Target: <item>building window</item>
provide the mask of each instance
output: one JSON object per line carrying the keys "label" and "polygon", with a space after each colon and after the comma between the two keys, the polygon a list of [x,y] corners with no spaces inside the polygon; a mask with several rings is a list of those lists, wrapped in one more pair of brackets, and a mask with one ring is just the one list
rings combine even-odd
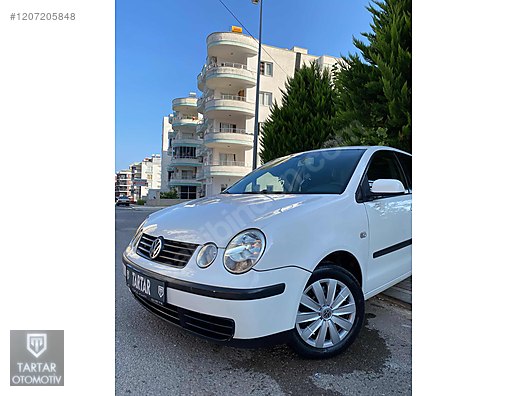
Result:
{"label": "building window", "polygon": [[196,176],[194,171],[190,170],[182,170],[181,173],[182,180],[183,179],[187,180],[191,179],[195,179]]}
{"label": "building window", "polygon": [[187,147],[184,146],[180,147],[175,147],[174,152],[174,157],[179,158],[187,158],[191,159],[196,158],[196,147]]}
{"label": "building window", "polygon": [[236,160],[236,155],[232,153],[219,153],[220,166],[221,165],[232,165]]}
{"label": "building window", "polygon": [[259,95],[259,101],[260,105],[269,106],[273,105],[272,104],[272,93],[270,92],[260,92]]}
{"label": "building window", "polygon": [[236,124],[233,124],[220,122],[220,132],[235,132],[236,128]]}
{"label": "building window", "polygon": [[180,198],[183,199],[196,199],[197,195],[197,187],[195,186],[181,186],[180,189]]}
{"label": "building window", "polygon": [[273,76],[273,63],[269,62],[261,62],[260,65],[260,74],[262,75],[269,76]]}

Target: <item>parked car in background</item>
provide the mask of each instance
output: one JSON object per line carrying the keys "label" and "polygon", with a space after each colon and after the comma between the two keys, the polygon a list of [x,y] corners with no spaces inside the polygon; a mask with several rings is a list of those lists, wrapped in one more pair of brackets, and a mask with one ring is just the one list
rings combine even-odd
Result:
{"label": "parked car in background", "polygon": [[119,196],[116,201],[115,205],[118,206],[129,206],[131,202],[130,198],[127,196]]}
{"label": "parked car in background", "polygon": [[364,322],[365,301],[411,275],[411,219],[412,211],[411,154],[387,147],[347,147],[312,151],[292,155],[269,162],[246,176],[219,195],[186,202],[154,213],[141,224],[123,255],[123,269],[127,284],[135,297],[145,308],[158,316],[210,340],[246,345],[286,341],[302,356],[313,358],[331,357],[343,351],[356,339]]}

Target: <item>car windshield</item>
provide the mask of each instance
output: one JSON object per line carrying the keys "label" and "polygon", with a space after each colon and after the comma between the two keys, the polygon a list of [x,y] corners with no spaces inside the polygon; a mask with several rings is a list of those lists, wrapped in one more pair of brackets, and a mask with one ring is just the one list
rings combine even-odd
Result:
{"label": "car windshield", "polygon": [[223,192],[227,194],[341,194],[345,189],[365,149],[332,149],[291,155],[268,162],[245,177]]}

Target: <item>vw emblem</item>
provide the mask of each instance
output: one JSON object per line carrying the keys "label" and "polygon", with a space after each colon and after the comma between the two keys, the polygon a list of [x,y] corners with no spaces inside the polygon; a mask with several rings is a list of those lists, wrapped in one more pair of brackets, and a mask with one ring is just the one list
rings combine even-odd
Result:
{"label": "vw emblem", "polygon": [[164,294],[164,287],[162,286],[158,286],[158,294],[160,298],[163,298]]}
{"label": "vw emblem", "polygon": [[159,256],[163,248],[163,237],[159,237],[154,240],[149,252],[150,259],[154,259]]}

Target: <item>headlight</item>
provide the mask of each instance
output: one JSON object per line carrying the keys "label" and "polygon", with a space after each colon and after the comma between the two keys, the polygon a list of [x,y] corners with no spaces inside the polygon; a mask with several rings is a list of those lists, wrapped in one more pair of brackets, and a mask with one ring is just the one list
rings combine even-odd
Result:
{"label": "headlight", "polygon": [[148,218],[148,216],[140,225],[136,231],[135,234],[130,243],[130,246],[134,247],[135,246],[136,246],[139,240],[139,238],[142,232],[144,224],[145,224]]}
{"label": "headlight", "polygon": [[215,259],[217,255],[218,250],[216,245],[210,243],[203,246],[200,250],[197,256],[196,260],[198,267],[205,268],[212,264]]}
{"label": "headlight", "polygon": [[258,261],[264,252],[265,246],[265,235],[260,231],[255,229],[251,229],[242,232],[234,237],[225,249],[224,258],[224,267],[230,272],[237,274],[243,273],[251,269]]}

